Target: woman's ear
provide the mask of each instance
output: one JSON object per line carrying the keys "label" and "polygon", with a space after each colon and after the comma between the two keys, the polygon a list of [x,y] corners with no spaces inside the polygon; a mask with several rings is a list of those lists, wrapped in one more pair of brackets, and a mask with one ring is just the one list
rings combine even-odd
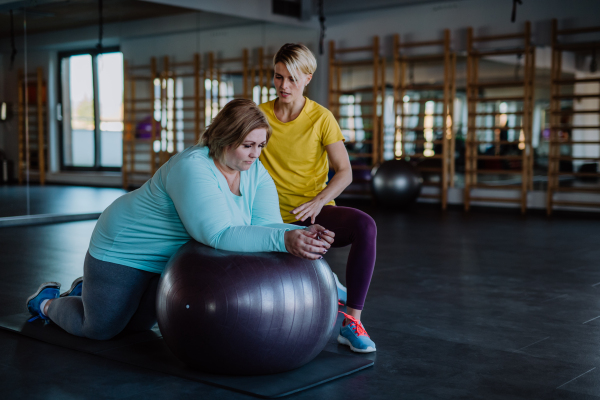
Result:
{"label": "woman's ear", "polygon": [[306,82],[305,83],[305,87],[308,86],[309,83],[312,79],[313,75],[311,74],[307,74]]}

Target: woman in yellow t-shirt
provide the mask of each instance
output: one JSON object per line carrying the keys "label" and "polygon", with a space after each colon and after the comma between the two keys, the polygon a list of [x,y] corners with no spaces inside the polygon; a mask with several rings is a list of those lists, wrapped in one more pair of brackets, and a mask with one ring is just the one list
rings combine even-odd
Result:
{"label": "woman in yellow t-shirt", "polygon": [[[308,48],[300,44],[285,44],[274,57],[274,85],[277,91],[277,99],[260,105],[261,110],[265,113],[273,130],[269,145],[263,151],[259,159],[273,177],[279,196],[280,209],[284,222],[307,226],[312,223],[318,223],[335,234],[334,247],[351,246],[346,272],[347,300],[342,286],[340,296],[347,306],[347,313],[338,338],[339,343],[350,346],[353,351],[365,353],[375,351],[375,344],[369,337],[360,321],[362,311],[374,268],[376,253],[376,224],[368,214],[352,208],[336,206],[334,200],[352,181],[351,166],[339,125],[330,111],[313,101],[303,96],[304,89],[311,80],[317,66],[316,60]],[[333,178],[326,184],[330,163],[335,172]]]}

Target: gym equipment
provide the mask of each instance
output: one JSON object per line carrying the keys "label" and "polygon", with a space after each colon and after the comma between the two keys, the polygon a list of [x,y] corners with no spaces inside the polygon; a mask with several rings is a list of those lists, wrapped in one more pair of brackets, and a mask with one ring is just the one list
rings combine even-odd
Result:
{"label": "gym equipment", "polygon": [[[353,177],[357,178],[355,182],[368,180],[371,169],[383,160],[383,149],[384,139],[382,110],[384,109],[385,89],[385,77],[386,63],[385,58],[381,56],[379,36],[373,36],[372,44],[362,47],[341,47],[333,41],[329,41],[329,70],[328,105],[339,124],[346,137],[346,145],[350,158],[361,162],[352,164]],[[360,79],[355,81],[352,77],[355,73],[359,76],[364,76],[364,82]],[[360,170],[368,172],[354,172]]]}
{"label": "gym equipment", "polygon": [[[533,162],[532,127],[534,98],[535,48],[531,42],[531,24],[526,20],[523,32],[489,36],[475,36],[473,28],[469,27],[467,31],[467,100],[468,114],[465,156],[465,174],[464,207],[468,212],[472,202],[511,203],[520,205],[521,213],[525,214],[527,206],[527,192],[533,189]],[[507,57],[514,56],[518,66],[522,64],[513,80],[507,80],[503,74],[498,74],[494,65],[486,62],[486,58],[498,55]],[[520,193],[515,197],[500,196],[492,194],[498,189]],[[510,179],[500,179],[491,184],[483,176],[501,176],[511,175]],[[482,145],[491,148],[489,154],[482,154]],[[511,39],[512,46],[506,47],[506,39]],[[503,88],[504,92],[496,92],[497,88]],[[515,180],[520,180],[520,184],[513,184]],[[510,131],[512,138],[508,140]]]}
{"label": "gym equipment", "polygon": [[[597,166],[600,161],[597,148],[600,144],[599,123],[583,121],[599,121],[600,110],[597,105],[600,92],[597,88],[600,78],[583,76],[565,77],[563,69],[563,56],[581,58],[591,56],[590,70],[595,70],[593,63],[600,42],[596,36],[600,31],[600,26],[590,26],[573,29],[567,25],[559,29],[558,22],[555,18],[552,22],[552,54],[550,100],[550,121],[548,179],[546,202],[547,214],[551,215],[555,207],[575,207],[596,208],[600,207],[600,203],[591,196],[600,193],[600,188],[596,185],[572,185],[560,179],[569,177],[592,183],[596,182],[600,177]],[[575,164],[585,163],[573,169]],[[570,200],[567,196],[573,196]]]}
{"label": "gym equipment", "polygon": [[377,169],[372,180],[372,191],[378,203],[383,205],[392,207],[405,206],[412,204],[418,197],[422,187],[423,179],[418,169],[409,163],[403,160],[389,160],[380,165]]}
{"label": "gym equipment", "polygon": [[[443,39],[430,41],[418,41],[410,40],[410,35],[405,35],[409,40],[402,40],[399,34],[394,35],[394,121],[396,121],[393,149],[396,157],[410,157],[411,162],[417,162],[416,167],[423,173],[425,186],[438,187],[437,193],[424,193],[423,198],[439,199],[442,209],[446,209],[447,203],[448,187],[453,187],[455,168],[454,156],[455,152],[455,137],[452,127],[453,110],[456,87],[456,53],[451,50],[450,29],[445,29]],[[437,81],[425,80],[434,66],[443,69],[443,74],[439,74]]]}
{"label": "gym equipment", "polygon": [[257,375],[278,373],[298,368],[315,358],[323,349],[332,333],[337,315],[337,289],[331,270],[324,260],[307,260],[284,253],[243,253],[224,251],[208,247],[192,240],[172,256],[159,283],[157,298],[157,315],[159,327],[168,346],[177,357],[190,366],[203,372],[233,375]]}
{"label": "gym equipment", "polygon": [[[46,157],[48,148],[46,116],[47,112],[47,82],[42,68],[38,67],[35,73],[28,73],[21,69],[18,76],[18,159],[17,168],[19,185],[26,180],[27,171],[34,172],[33,178],[44,186],[48,164]],[[25,90],[25,81],[27,81],[27,87]]]}
{"label": "gym equipment", "polygon": [[352,171],[353,182],[367,182],[371,181],[372,177],[371,175],[371,171],[367,169],[363,169],[353,168]]}
{"label": "gym equipment", "polygon": [[136,124],[136,133],[135,135],[136,139],[150,139],[152,136],[152,132],[153,126],[152,128],[153,121],[155,126],[155,132],[160,130],[160,123],[154,120],[153,116],[149,115]]}
{"label": "gym equipment", "polygon": [[368,164],[367,160],[360,159],[358,160],[351,160],[352,174],[353,182],[370,182],[372,178],[371,169],[372,169]]}
{"label": "gym equipment", "polygon": [[201,133],[205,128],[205,84],[206,72],[202,69],[201,56],[195,53],[191,61],[176,62],[168,56],[162,57],[162,66],[158,65],[156,57],[151,57],[149,65],[136,65],[124,59],[124,107],[123,164],[122,168],[123,188],[138,187],[148,180],[171,156],[196,143]]}
{"label": "gym equipment", "polygon": [[275,90],[273,86],[273,67],[272,62],[275,54],[270,54],[264,47],[259,47],[256,52],[254,59],[251,63],[249,70],[249,77],[248,86],[250,89],[249,98],[253,99],[258,104],[265,103],[276,97]]}

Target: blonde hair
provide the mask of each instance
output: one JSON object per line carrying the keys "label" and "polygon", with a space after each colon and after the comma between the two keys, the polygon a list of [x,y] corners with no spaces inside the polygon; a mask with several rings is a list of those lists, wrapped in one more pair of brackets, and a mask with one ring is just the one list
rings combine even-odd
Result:
{"label": "blonde hair", "polygon": [[249,133],[256,129],[263,128],[267,130],[266,142],[270,138],[272,130],[265,115],[253,101],[246,99],[235,99],[226,104],[224,107],[216,116],[199,139],[197,144],[201,144],[208,147],[210,157],[219,161],[223,161],[224,154],[228,147],[236,148],[242,144]]}
{"label": "blonde hair", "polygon": [[317,62],[313,54],[305,45],[301,44],[287,43],[280,48],[273,58],[273,66],[280,62],[284,64],[294,79],[295,82],[298,82],[298,76],[299,72],[306,74],[313,74],[317,68]]}

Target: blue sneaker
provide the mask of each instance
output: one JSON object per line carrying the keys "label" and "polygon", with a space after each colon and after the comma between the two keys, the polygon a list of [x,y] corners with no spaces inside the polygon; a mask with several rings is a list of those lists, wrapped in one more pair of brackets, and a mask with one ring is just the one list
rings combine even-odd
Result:
{"label": "blue sneaker", "polygon": [[344,305],[346,304],[347,300],[347,289],[340,282],[336,274],[334,272],[333,274],[336,284],[338,296],[338,301]]}
{"label": "blue sneaker", "polygon": [[342,327],[337,340],[339,344],[346,345],[350,347],[352,351],[362,353],[376,352],[376,347],[374,342],[370,338],[363,326],[362,323],[351,316],[342,312],[343,315],[351,321],[348,325]]}
{"label": "blue sneaker", "polygon": [[60,294],[60,297],[75,296],[82,296],[83,277],[78,277],[80,278],[75,279],[72,284],[69,290],[65,291],[64,293]]}
{"label": "blue sneaker", "polygon": [[55,299],[59,297],[61,284],[56,282],[48,282],[41,284],[37,291],[27,299],[26,306],[28,310],[33,317],[28,321],[30,322],[38,318],[40,318],[47,321],[49,319],[41,312],[41,304],[44,300]]}

